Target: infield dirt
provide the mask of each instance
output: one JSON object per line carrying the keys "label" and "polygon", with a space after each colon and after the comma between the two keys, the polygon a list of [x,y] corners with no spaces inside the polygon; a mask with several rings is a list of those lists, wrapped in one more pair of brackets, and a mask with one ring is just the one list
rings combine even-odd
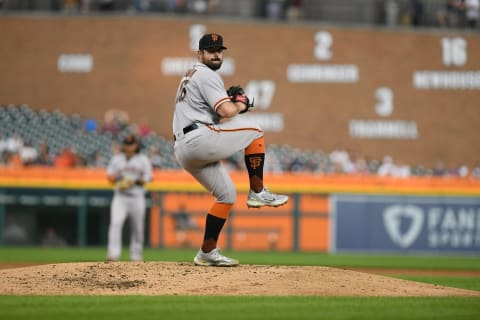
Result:
{"label": "infield dirt", "polygon": [[284,266],[244,265],[229,268],[197,267],[191,263],[181,262],[90,262],[88,263],[63,263],[11,268],[0,270],[0,295],[172,295],[308,295],[331,296],[463,296],[480,297],[480,292],[396,279],[380,275],[336,268],[312,266]]}

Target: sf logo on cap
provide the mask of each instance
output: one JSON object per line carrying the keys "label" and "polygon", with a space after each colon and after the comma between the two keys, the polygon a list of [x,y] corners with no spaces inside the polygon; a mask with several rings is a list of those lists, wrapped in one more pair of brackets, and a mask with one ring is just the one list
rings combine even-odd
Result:
{"label": "sf logo on cap", "polygon": [[213,42],[217,42],[218,40],[218,35],[214,34],[212,34],[211,37]]}

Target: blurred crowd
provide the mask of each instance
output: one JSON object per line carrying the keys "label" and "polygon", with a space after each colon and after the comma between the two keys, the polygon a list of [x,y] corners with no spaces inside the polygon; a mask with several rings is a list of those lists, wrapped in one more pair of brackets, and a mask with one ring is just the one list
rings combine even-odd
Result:
{"label": "blurred crowd", "polygon": [[[480,0],[445,0],[443,5],[435,8],[435,13],[436,25],[441,27],[462,28],[468,28],[475,29],[480,15]],[[385,24],[389,26],[404,25],[418,26],[427,25],[427,10],[431,10],[430,6],[427,6],[428,1],[424,0],[384,0]]]}
{"label": "blurred crowd", "polygon": [[445,5],[443,9],[438,11],[437,16],[438,21],[439,25],[443,26],[452,27],[468,27],[473,29],[477,27],[480,14],[480,0],[446,0]]}
{"label": "blurred crowd", "polygon": [[[297,173],[307,173],[324,175],[333,174],[362,175],[367,175],[386,176],[404,178],[416,176],[431,177],[431,176],[446,177],[480,178],[480,163],[470,168],[466,164],[461,164],[457,166],[449,167],[442,161],[437,161],[433,167],[421,165],[412,165],[399,160],[395,161],[392,156],[386,155],[381,159],[377,159],[365,156],[355,152],[350,152],[346,150],[334,150],[328,153],[320,150],[313,151],[309,150],[304,150],[286,145],[281,146],[271,145],[267,147],[265,171],[276,173],[288,172]],[[241,154],[229,161],[233,168],[240,168],[244,166],[243,161],[243,155]]]}
{"label": "blurred crowd", "polygon": [[[140,13],[156,12],[182,14],[217,15],[221,15],[220,8],[221,4],[221,0],[50,0],[48,4],[41,4],[40,1],[24,0],[0,0],[0,6],[5,10],[27,10],[31,11],[40,10],[48,10],[62,12],[66,14],[80,14],[117,12]],[[255,8],[253,16],[261,16],[273,19],[290,19],[300,18],[304,0],[266,0],[248,1],[243,0],[243,8],[251,7],[253,2]]]}
{"label": "blurred crowd", "polygon": [[35,111],[26,105],[18,106],[12,105],[0,106],[0,166],[21,167],[21,166],[38,165],[62,167],[76,167],[80,166],[95,167],[106,167],[111,157],[121,151],[121,142],[127,134],[136,134],[142,141],[143,152],[147,152],[157,168],[179,168],[173,156],[173,149],[168,140],[154,133],[146,122],[132,123],[129,118],[128,113],[122,110],[111,109],[105,112],[103,122],[90,118],[82,118],[77,114],[68,116],[59,111],[50,112],[43,110]]}
{"label": "blurred crowd", "polygon": [[[35,165],[65,168],[76,167],[106,167],[111,157],[120,151],[120,142],[127,134],[136,134],[140,139],[142,152],[148,155],[155,169],[181,169],[174,157],[172,140],[158,135],[145,123],[135,123],[130,120],[127,112],[113,109],[105,112],[103,122],[75,115],[68,116],[58,111],[49,112],[44,110],[34,111],[28,105],[16,106],[0,106],[0,167],[19,167]],[[321,150],[305,150],[286,145],[271,145],[267,147],[265,171],[275,173],[292,172],[296,173],[368,175],[403,177],[418,176],[451,176],[480,178],[480,162],[472,167],[462,164],[452,167],[448,167],[440,160],[432,167],[402,163],[387,155],[380,159],[374,159],[355,152],[343,150],[335,150],[327,153]],[[224,162],[230,170],[244,169],[243,153],[239,152]]]}
{"label": "blurred crowd", "polygon": [[[100,14],[117,13],[140,14],[148,13],[181,14],[208,16],[219,16],[249,18],[257,18],[278,21],[294,21],[303,20],[348,23],[359,23],[382,24],[389,26],[428,26],[477,29],[480,12],[480,0],[394,0],[364,1],[307,0],[209,0],[35,0],[0,0],[0,8],[4,11],[33,11],[48,10],[65,14]],[[359,14],[356,8],[362,4],[362,11],[369,12],[367,22],[364,15]]]}

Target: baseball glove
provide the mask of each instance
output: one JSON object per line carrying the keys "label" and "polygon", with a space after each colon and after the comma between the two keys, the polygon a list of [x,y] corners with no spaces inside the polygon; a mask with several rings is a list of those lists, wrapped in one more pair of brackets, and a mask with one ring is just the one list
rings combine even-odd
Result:
{"label": "baseball glove", "polygon": [[134,185],[135,183],[135,181],[131,179],[127,178],[120,178],[119,180],[115,182],[114,187],[120,190],[124,190],[128,189]]}
{"label": "baseball glove", "polygon": [[230,98],[232,102],[241,102],[245,104],[246,108],[239,113],[244,113],[248,111],[252,108],[254,107],[254,102],[253,98],[251,103],[250,100],[246,95],[244,90],[241,86],[237,85],[236,86],[232,86],[227,89],[227,94]]}

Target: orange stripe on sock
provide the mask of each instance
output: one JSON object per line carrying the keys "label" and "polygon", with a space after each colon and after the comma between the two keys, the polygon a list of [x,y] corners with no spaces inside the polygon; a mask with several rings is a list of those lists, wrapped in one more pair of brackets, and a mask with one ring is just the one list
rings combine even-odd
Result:
{"label": "orange stripe on sock", "polygon": [[245,155],[266,153],[265,152],[265,147],[264,138],[262,135],[262,137],[255,139],[245,150]]}
{"label": "orange stripe on sock", "polygon": [[233,205],[234,204],[230,204],[220,203],[215,202],[209,211],[209,215],[210,214],[219,218],[226,219],[228,216],[230,210]]}

